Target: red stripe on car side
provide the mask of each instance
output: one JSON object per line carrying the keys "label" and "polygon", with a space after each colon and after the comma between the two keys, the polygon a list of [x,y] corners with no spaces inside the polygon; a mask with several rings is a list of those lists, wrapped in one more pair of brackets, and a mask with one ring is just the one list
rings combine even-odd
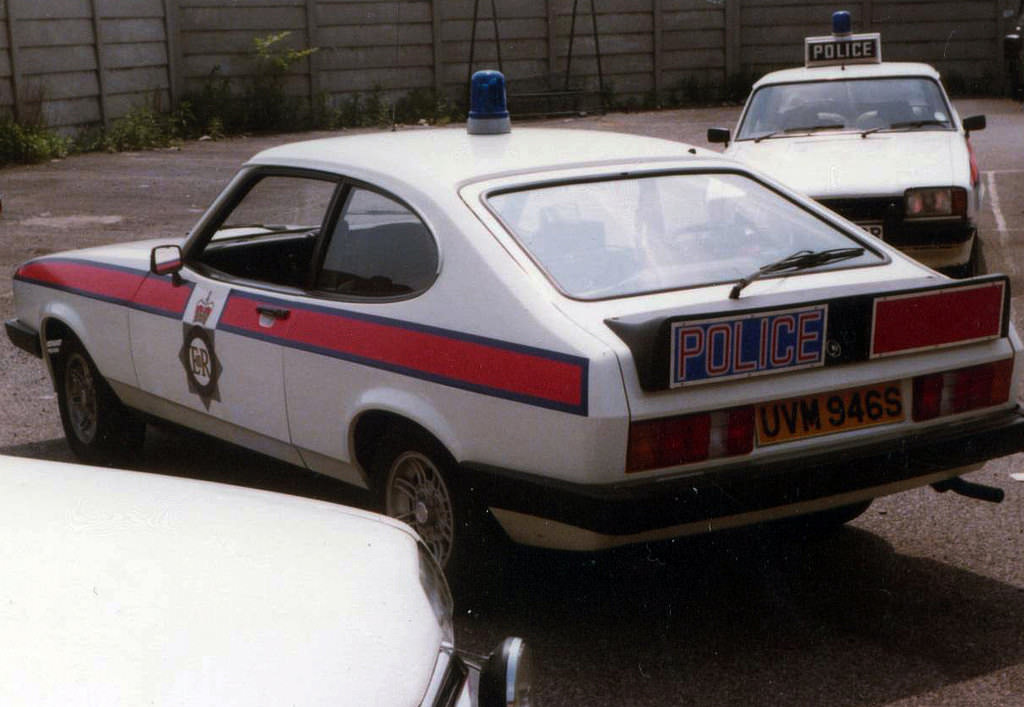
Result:
{"label": "red stripe on car side", "polygon": [[998,337],[1002,330],[1004,298],[1004,284],[999,281],[976,286],[958,287],[938,291],[876,298],[875,303],[872,357],[906,351],[938,347],[951,344]]}
{"label": "red stripe on car side", "polygon": [[134,298],[134,305],[147,309],[163,311],[177,315],[184,312],[192,292],[192,286],[183,284],[174,285],[168,277],[147,277],[141,284]]}
{"label": "red stripe on car side", "polygon": [[98,266],[82,262],[62,260],[43,260],[27,263],[18,269],[17,276],[22,279],[34,281],[43,284],[68,289],[112,299],[130,301],[145,278],[145,273]]}
{"label": "red stripe on car side", "polygon": [[319,350],[390,367],[408,370],[427,377],[487,388],[575,407],[584,405],[584,369],[581,364],[494,344],[378,321],[372,321],[339,313],[293,308],[285,329],[259,327],[255,313],[257,302],[233,295],[226,305],[218,325],[244,330],[262,337],[284,339],[298,347]]}
{"label": "red stripe on car side", "polygon": [[93,264],[82,261],[54,259],[30,262],[20,267],[16,274],[16,278],[77,293],[177,316],[184,311],[192,290],[191,284],[174,285],[169,278],[151,276],[145,271]]}

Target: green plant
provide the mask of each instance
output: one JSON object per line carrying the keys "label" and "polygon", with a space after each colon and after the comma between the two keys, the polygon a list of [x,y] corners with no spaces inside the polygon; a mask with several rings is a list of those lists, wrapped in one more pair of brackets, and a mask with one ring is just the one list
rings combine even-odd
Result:
{"label": "green plant", "polygon": [[21,124],[9,116],[1,116],[0,121],[0,166],[17,163],[34,163],[66,156],[72,147],[71,139],[61,135],[40,124]]}
{"label": "green plant", "polygon": [[288,31],[253,38],[253,48],[255,55],[255,73],[245,98],[247,119],[250,129],[261,130],[295,129],[309,122],[304,115],[307,111],[302,100],[287,95],[284,88],[284,78],[291,66],[316,52],[318,48],[297,49],[284,47],[282,43],[292,34]]}
{"label": "green plant", "polygon": [[182,137],[180,127],[172,114],[164,114],[148,106],[137,106],[115,121],[104,134],[101,147],[109,151],[149,149],[169,146]]}

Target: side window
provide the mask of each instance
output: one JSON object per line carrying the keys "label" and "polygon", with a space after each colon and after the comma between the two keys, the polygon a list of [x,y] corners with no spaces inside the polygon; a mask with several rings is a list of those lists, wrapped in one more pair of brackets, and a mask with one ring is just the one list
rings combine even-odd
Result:
{"label": "side window", "polygon": [[415,213],[396,200],[368,189],[353,187],[333,230],[316,284],[317,290],[370,297],[392,297],[416,293],[424,290],[433,282],[438,266],[438,252],[431,233]]}
{"label": "side window", "polygon": [[268,175],[249,185],[241,199],[222,220],[195,260],[228,275],[274,284],[301,288],[306,285],[313,259],[316,242],[337,185],[335,181],[302,176]]}

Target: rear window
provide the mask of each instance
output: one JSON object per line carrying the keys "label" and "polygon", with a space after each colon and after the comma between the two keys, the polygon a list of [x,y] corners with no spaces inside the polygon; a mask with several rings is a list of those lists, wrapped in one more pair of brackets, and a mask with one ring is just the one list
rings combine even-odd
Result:
{"label": "rear window", "polygon": [[[799,251],[862,246],[861,242],[752,179],[737,173],[685,173],[547,185],[489,194],[488,205],[559,289],[570,297],[586,300],[635,295],[733,281],[749,275],[760,267]],[[836,269],[881,262],[881,257],[867,249],[861,256],[823,267]]]}

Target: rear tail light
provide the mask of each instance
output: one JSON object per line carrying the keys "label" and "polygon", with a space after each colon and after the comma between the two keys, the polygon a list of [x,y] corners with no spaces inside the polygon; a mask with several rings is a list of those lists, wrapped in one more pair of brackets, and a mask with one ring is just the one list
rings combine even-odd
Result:
{"label": "rear tail light", "polygon": [[753,449],[754,413],[752,406],[719,411],[636,422],[630,425],[626,472],[634,472],[680,465],[715,458],[749,453]]}
{"label": "rear tail light", "polygon": [[1012,359],[1006,359],[998,362],[918,377],[913,380],[914,395],[913,416],[914,421],[924,421],[947,415],[965,412],[1006,402],[1009,398],[1013,363]]}

